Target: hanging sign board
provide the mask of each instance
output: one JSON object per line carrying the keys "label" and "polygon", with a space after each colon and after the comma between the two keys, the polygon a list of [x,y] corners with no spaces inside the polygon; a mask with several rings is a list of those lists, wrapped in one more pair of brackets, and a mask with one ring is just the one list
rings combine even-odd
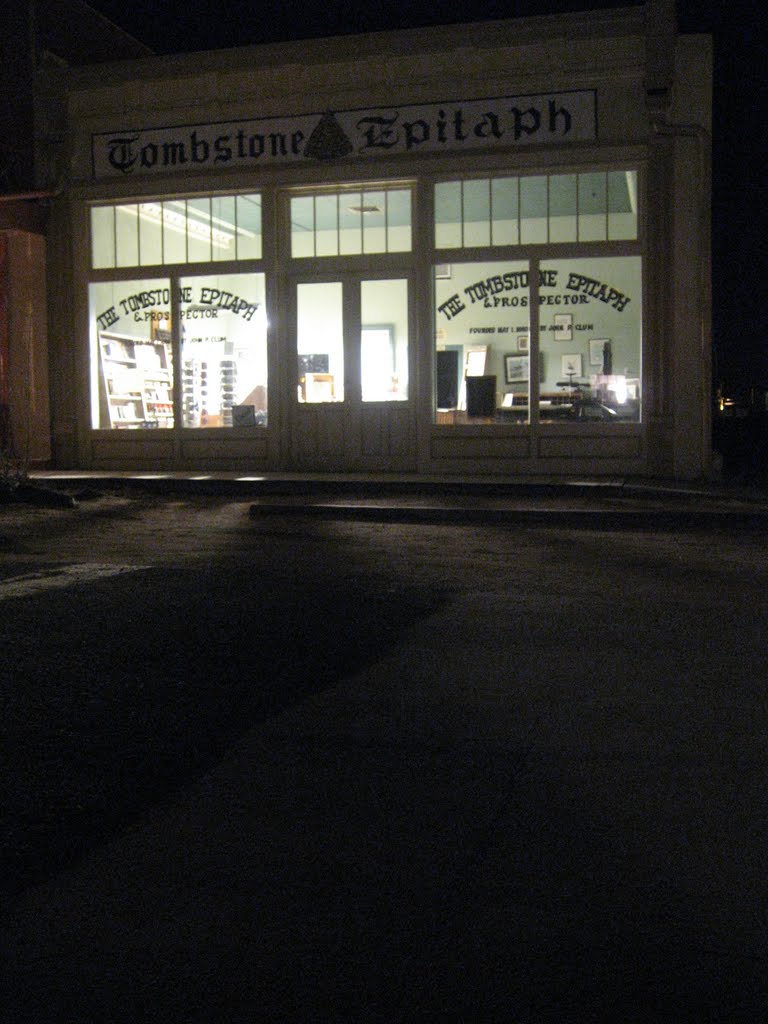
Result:
{"label": "hanging sign board", "polygon": [[386,155],[473,150],[591,141],[597,138],[596,91],[586,90],[547,94],[489,98],[431,104],[356,109],[253,120],[105,132],[92,135],[92,165],[94,179],[209,169],[213,171],[230,168],[342,159],[380,159]]}

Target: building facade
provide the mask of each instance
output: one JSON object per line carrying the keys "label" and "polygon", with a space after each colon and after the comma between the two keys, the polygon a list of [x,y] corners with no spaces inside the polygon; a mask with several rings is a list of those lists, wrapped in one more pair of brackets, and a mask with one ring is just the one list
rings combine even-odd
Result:
{"label": "building facade", "polygon": [[675,35],[672,5],[654,1],[644,7],[323,40],[109,64],[60,72],[58,86],[66,95],[66,149],[60,195],[53,200],[48,235],[49,346],[54,461],[62,467],[133,470],[377,472],[457,475],[626,474],[696,479],[708,475],[710,460],[710,171],[711,55],[708,37]]}

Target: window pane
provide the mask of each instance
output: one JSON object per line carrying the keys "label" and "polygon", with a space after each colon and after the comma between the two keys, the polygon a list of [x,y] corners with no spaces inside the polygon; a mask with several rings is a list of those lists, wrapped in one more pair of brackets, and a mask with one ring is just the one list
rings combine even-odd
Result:
{"label": "window pane", "polygon": [[166,279],[142,279],[122,282],[94,283],[89,286],[91,413],[92,427],[103,429],[129,429],[168,428],[173,426],[173,376],[171,356],[170,313],[171,300],[170,285]]}
{"label": "window pane", "polygon": [[320,195],[315,197],[316,256],[338,255],[339,250],[338,246],[339,240],[338,236],[339,228],[339,196],[335,195]]}
{"label": "window pane", "polygon": [[637,171],[631,171],[608,172],[608,236],[610,240],[637,239]]}
{"label": "window pane", "polygon": [[436,183],[434,196],[435,200],[435,247],[440,248],[456,248],[462,246],[462,214],[461,181]]}
{"label": "window pane", "polygon": [[412,234],[411,191],[407,189],[397,189],[386,192],[387,204],[387,252],[399,252],[410,251],[412,247]]}
{"label": "window pane", "polygon": [[140,262],[142,266],[154,266],[163,264],[163,234],[161,212],[159,205],[155,203],[148,203],[138,205],[138,223]]}
{"label": "window pane", "polygon": [[382,191],[363,193],[363,253],[381,253],[387,251],[386,222],[386,194]]}
{"label": "window pane", "polygon": [[260,259],[262,255],[262,224],[261,197],[258,193],[250,195],[240,195],[236,197],[237,235],[237,259]]}
{"label": "window pane", "polygon": [[546,243],[548,226],[547,219],[548,215],[547,204],[547,178],[543,176],[521,178],[520,186],[521,243],[525,244],[532,243]]}
{"label": "window pane", "polygon": [[200,199],[191,199],[186,202],[186,212],[188,239],[188,262],[211,262],[211,212],[210,197]]}
{"label": "window pane", "polygon": [[185,427],[195,428],[264,426],[267,422],[267,320],[265,308],[265,276],[261,274],[218,274],[181,279],[182,300],[180,309],[183,327],[181,356],[182,366],[182,422]]}
{"label": "window pane", "polygon": [[494,423],[525,424],[529,417],[529,281],[527,261],[494,261],[455,264],[435,268],[436,423],[450,425]]}
{"label": "window pane", "polygon": [[362,236],[363,232],[364,206],[363,194],[359,192],[344,193],[340,203],[339,218],[339,245],[340,253],[346,255],[361,253],[363,245]]}
{"label": "window pane", "polygon": [[497,245],[519,244],[519,227],[518,178],[499,178],[493,180],[491,185],[492,211],[492,244]]}
{"label": "window pane", "polygon": [[578,190],[579,194],[579,241],[602,240],[607,239],[607,215],[606,174],[602,172],[579,174]]}
{"label": "window pane", "polygon": [[300,403],[318,403],[342,401],[344,397],[344,348],[342,286],[341,281],[315,284],[298,284],[297,289],[297,326],[298,398]]}
{"label": "window pane", "polygon": [[548,261],[541,268],[540,360],[541,378],[540,418],[545,421],[562,420],[585,423],[635,421],[640,420],[640,397],[642,338],[642,282],[640,257],[607,257]]}
{"label": "window pane", "polygon": [[549,240],[553,242],[573,242],[577,240],[577,175],[557,175],[549,177]]}
{"label": "window pane", "polygon": [[213,197],[211,203],[211,230],[212,256],[214,261],[227,261],[236,259],[235,232],[235,196]]}
{"label": "window pane", "polygon": [[116,263],[118,267],[129,267],[138,266],[139,262],[138,253],[138,207],[134,204],[117,206],[115,216],[116,238]]}
{"label": "window pane", "polygon": [[187,230],[185,206],[183,202],[165,201],[162,205],[163,235],[163,251],[164,263],[185,263],[187,258]]}
{"label": "window pane", "polygon": [[408,399],[408,295],[407,280],[377,280],[361,282],[361,387],[363,401],[394,401]]}
{"label": "window pane", "polygon": [[91,239],[92,267],[96,269],[111,268],[115,267],[115,206],[91,208]]}
{"label": "window pane", "polygon": [[294,258],[309,257],[314,256],[315,252],[314,244],[315,238],[314,197],[310,196],[293,197],[290,202],[291,234],[291,253]]}
{"label": "window pane", "polygon": [[479,180],[467,181],[463,182],[463,198],[464,246],[486,246],[490,244],[490,180]]}

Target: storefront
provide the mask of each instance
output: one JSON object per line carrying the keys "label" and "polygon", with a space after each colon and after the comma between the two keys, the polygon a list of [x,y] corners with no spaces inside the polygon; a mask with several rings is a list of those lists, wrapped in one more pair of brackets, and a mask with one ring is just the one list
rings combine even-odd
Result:
{"label": "storefront", "polygon": [[709,40],[659,31],[656,2],[642,8],[346,38],[136,62],[68,73],[69,180],[54,217],[49,316],[53,375],[72,384],[54,391],[53,438],[58,464],[114,469],[287,470],[453,474],[647,474],[697,479],[709,469],[709,131],[711,82]]}

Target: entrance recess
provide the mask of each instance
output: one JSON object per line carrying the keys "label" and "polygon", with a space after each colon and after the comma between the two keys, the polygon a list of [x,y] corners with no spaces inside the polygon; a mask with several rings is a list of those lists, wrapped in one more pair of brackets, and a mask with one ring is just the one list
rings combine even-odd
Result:
{"label": "entrance recess", "polygon": [[409,343],[411,315],[408,277],[375,278],[346,275],[330,279],[300,279],[293,282],[293,321],[296,361],[296,379],[291,405],[291,456],[294,466],[310,470],[403,471],[416,468],[416,440],[412,378],[412,347]]}

